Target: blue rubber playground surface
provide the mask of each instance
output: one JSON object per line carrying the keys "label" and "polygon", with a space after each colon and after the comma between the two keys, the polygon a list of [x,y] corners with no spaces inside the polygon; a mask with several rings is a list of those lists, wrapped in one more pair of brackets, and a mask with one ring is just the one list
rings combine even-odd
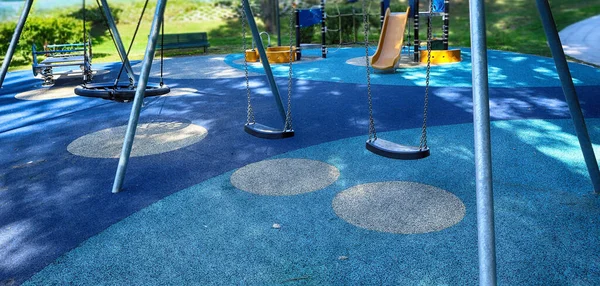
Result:
{"label": "blue rubber playground surface", "polygon": [[[165,80],[174,94],[145,99],[140,124],[178,122],[176,130],[198,125],[205,131],[200,138],[166,152],[156,151],[181,138],[149,135],[139,140],[159,138],[161,142],[145,146],[147,154],[131,158],[122,193],[111,194],[118,158],[98,156],[111,144],[95,134],[126,125],[132,104],[72,96],[50,99],[27,98],[21,94],[40,89],[41,80],[33,78],[30,71],[10,72],[0,94],[0,247],[0,285],[477,285],[478,272],[472,98],[469,49],[462,49],[463,62],[433,67],[428,110],[427,131],[431,157],[415,161],[400,161],[379,157],[365,150],[369,122],[365,67],[353,64],[364,55],[364,48],[332,48],[326,59],[316,59],[318,51],[308,51],[305,62],[294,63],[291,84],[294,137],[281,140],[258,139],[245,133],[247,97],[241,54],[172,58],[165,61]],[[552,59],[498,51],[489,51],[490,100],[498,275],[500,285],[600,285],[600,202],[593,189]],[[425,67],[411,67],[392,74],[374,74],[372,78],[373,107],[378,137],[391,141],[418,146],[423,118]],[[571,62],[570,67],[597,159],[600,153],[600,69]],[[274,126],[283,126],[260,64],[249,65],[253,108],[258,122]],[[110,81],[118,72],[118,64],[95,64],[97,82]],[[273,66],[282,95],[287,97],[288,65]],[[59,78],[50,93],[79,84],[79,77]],[[269,181],[260,176],[268,169],[280,175],[279,180]],[[158,64],[153,68],[152,81],[158,81]],[[115,132],[121,143],[125,134]]]}

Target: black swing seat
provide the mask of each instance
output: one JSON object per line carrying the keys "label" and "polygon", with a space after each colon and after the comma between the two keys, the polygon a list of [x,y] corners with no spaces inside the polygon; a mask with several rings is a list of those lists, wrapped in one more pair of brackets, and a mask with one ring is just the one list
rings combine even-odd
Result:
{"label": "black swing seat", "polygon": [[256,123],[251,123],[249,124],[245,124],[244,129],[247,133],[254,136],[259,138],[270,139],[280,139],[289,138],[294,136],[294,130],[282,130]]}
{"label": "black swing seat", "polygon": [[428,147],[422,148],[418,146],[410,146],[402,145],[389,141],[378,138],[376,139],[370,139],[366,141],[366,149],[370,151],[375,154],[385,157],[396,159],[405,160],[415,160],[425,158],[430,155],[430,151]]}
{"label": "black swing seat", "polygon": [[[106,83],[97,83],[82,85],[75,89],[75,94],[86,97],[92,97],[118,101],[130,101],[134,99],[137,87],[131,86],[127,83],[120,83],[116,86],[112,83],[108,82]],[[158,83],[148,83],[145,92],[145,97],[165,95],[170,92],[170,88],[166,85]]]}

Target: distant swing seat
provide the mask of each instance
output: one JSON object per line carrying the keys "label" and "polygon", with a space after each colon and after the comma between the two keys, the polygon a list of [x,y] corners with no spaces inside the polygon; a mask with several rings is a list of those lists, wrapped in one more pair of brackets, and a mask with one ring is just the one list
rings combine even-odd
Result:
{"label": "distant swing seat", "polygon": [[[120,102],[128,102],[134,99],[137,88],[137,86],[133,86],[128,83],[120,83],[116,84],[111,82],[106,82],[104,83],[94,83],[82,85],[75,88],[74,93],[80,96],[105,99]],[[170,92],[170,88],[167,85],[158,83],[152,83],[148,82],[146,86],[144,97],[158,96],[166,94]]]}
{"label": "distant swing seat", "polygon": [[294,130],[283,130],[256,123],[249,123],[244,126],[245,132],[256,137],[266,139],[280,139],[289,138],[294,136]]}
{"label": "distant swing seat", "polygon": [[[41,75],[44,80],[43,86],[50,86],[54,84],[53,74],[53,68],[57,67],[78,66],[82,71],[83,77],[83,81],[87,82],[91,80],[92,76],[91,64],[92,54],[91,41],[86,43],[62,44],[46,45],[43,51],[38,51],[35,44],[32,45],[32,55],[33,61],[32,68],[34,76]],[[40,63],[38,60],[38,56],[43,56],[44,58]]]}
{"label": "distant swing seat", "polygon": [[407,160],[414,160],[426,158],[430,155],[430,151],[428,147],[410,146],[398,144],[393,142],[378,138],[376,139],[371,139],[367,140],[366,145],[366,149],[377,155],[385,157],[394,159]]}

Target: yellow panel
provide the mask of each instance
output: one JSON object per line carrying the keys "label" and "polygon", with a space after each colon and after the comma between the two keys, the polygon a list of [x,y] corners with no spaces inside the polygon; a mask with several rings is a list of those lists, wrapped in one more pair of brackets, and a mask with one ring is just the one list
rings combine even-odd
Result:
{"label": "yellow panel", "polygon": [[259,60],[259,56],[258,51],[254,49],[255,50],[246,50],[245,55],[246,61],[249,62],[258,62]]}
{"label": "yellow panel", "polygon": [[[435,64],[456,63],[461,61],[461,52],[458,48],[454,50],[431,50],[431,64]],[[423,51],[420,51],[420,63],[427,63],[427,50]]]}
{"label": "yellow panel", "polygon": [[[266,53],[269,63],[289,63],[290,59],[290,50],[289,46],[276,46],[274,47],[268,47],[266,51]],[[292,46],[292,61],[296,61],[296,52],[295,54],[296,48]]]}
{"label": "yellow panel", "polygon": [[[289,51],[290,50],[289,46],[277,46],[273,47],[269,47],[265,50],[269,63],[289,63],[290,56]],[[252,50],[246,50],[245,57],[246,57],[246,61],[251,62],[257,62],[261,59],[257,49]],[[292,47],[292,61],[296,61],[296,47]]]}

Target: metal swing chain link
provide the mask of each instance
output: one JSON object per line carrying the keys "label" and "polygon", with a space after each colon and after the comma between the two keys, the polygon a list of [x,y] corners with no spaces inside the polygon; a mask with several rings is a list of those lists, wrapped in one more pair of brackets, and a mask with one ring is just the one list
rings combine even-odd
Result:
{"label": "metal swing chain link", "polygon": [[427,148],[427,121],[428,101],[430,80],[431,58],[431,53],[432,49],[431,45],[432,35],[432,19],[431,21],[433,6],[433,1],[430,1],[429,13],[428,18],[428,29],[427,33],[428,37],[427,46],[427,56],[426,79],[425,87],[424,106],[424,111],[423,120],[422,131],[419,148],[423,149]]}
{"label": "metal swing chain link", "polygon": [[247,99],[247,120],[246,124],[255,124],[255,118],[253,110],[251,103],[251,93],[250,91],[249,80],[248,63],[245,55],[247,47],[246,34],[246,15],[243,0],[242,3],[242,9],[241,13],[242,17],[242,29],[243,45],[244,67],[246,85]]}
{"label": "metal swing chain link", "polygon": [[371,87],[370,71],[369,56],[369,45],[368,34],[369,30],[368,15],[366,10],[366,6],[365,2],[368,0],[362,0],[362,6],[364,30],[365,54],[366,73],[367,81],[368,104],[369,106],[369,130],[368,139],[371,140],[371,139],[376,140],[377,138],[373,114],[372,98]]}
{"label": "metal swing chain link", "polygon": [[[293,66],[292,61],[293,63],[293,40],[292,42],[293,36],[293,31],[295,31],[294,26],[294,9],[292,9],[289,15],[290,29],[289,52],[289,61],[288,84],[288,96],[287,107],[286,120],[284,130],[293,130],[292,122],[291,101],[292,86]],[[279,17],[279,15],[276,16]]]}

